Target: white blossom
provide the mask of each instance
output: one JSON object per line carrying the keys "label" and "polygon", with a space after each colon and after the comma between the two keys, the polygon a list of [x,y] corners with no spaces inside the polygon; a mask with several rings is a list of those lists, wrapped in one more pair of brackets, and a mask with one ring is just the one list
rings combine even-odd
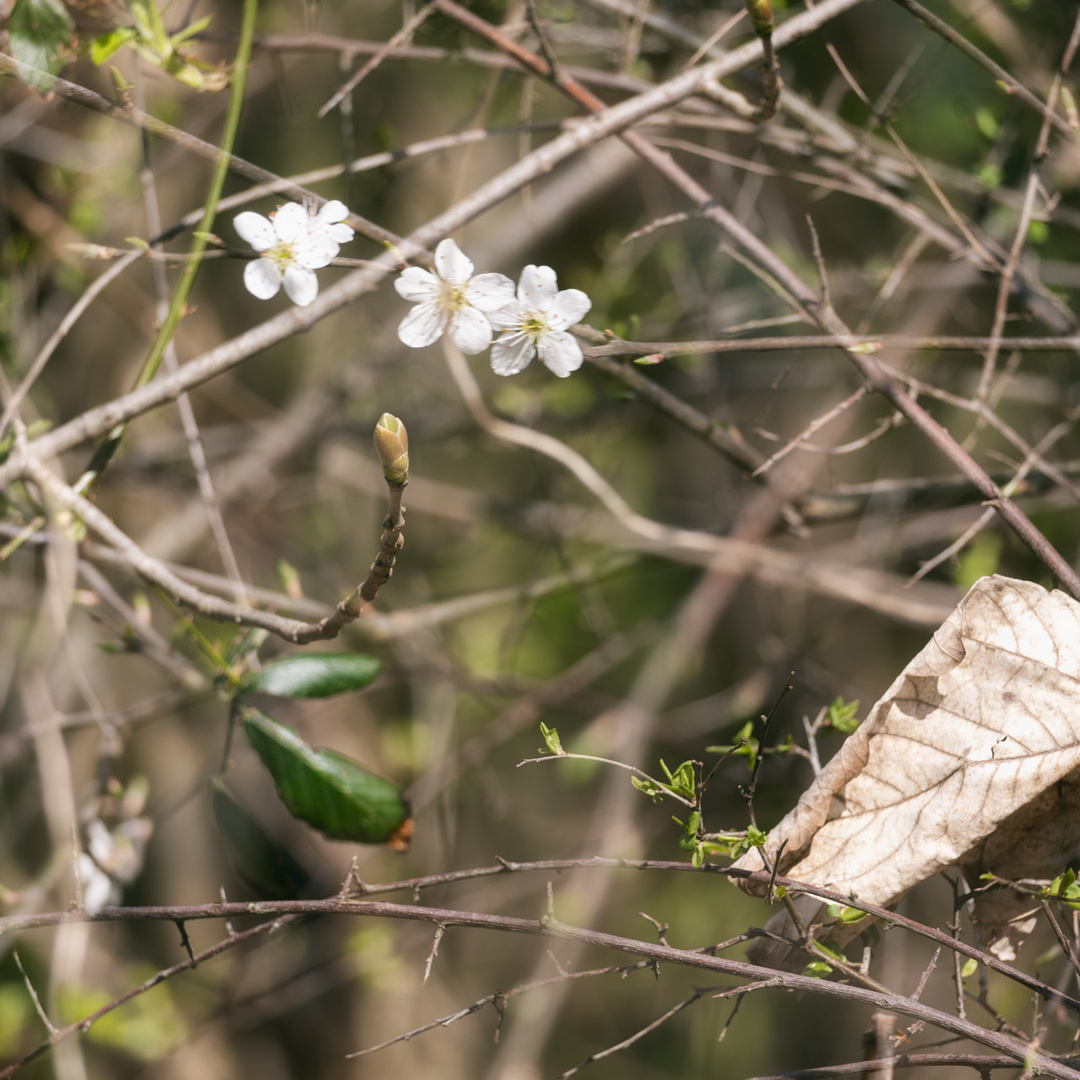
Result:
{"label": "white blossom", "polygon": [[260,300],[275,296],[283,284],[288,297],[299,306],[308,306],[318,294],[318,282],[314,271],[327,265],[337,256],[341,244],[353,239],[354,231],[344,222],[350,212],[342,202],[333,199],[315,213],[297,203],[286,203],[268,217],[248,211],[235,216],[234,224],[235,231],[260,254],[261,258],[248,263],[244,272],[244,283],[248,290]]}
{"label": "white blossom", "polygon": [[491,356],[492,369],[499,375],[510,375],[521,372],[536,355],[556,376],[565,377],[582,365],[583,359],[580,345],[566,329],[581,320],[591,307],[591,301],[585,293],[576,289],[558,291],[556,273],[550,267],[531,265],[524,267],[517,289],[516,298],[503,305],[490,316],[495,329],[508,331],[495,340]]}
{"label": "white blossom", "polygon": [[81,852],[78,857],[78,873],[81,890],[83,910],[91,914],[104,907],[118,904],[122,895],[120,887],[103,871],[98,866],[91,856]]}
{"label": "white blossom", "polygon": [[396,291],[405,299],[418,304],[399,324],[398,336],[405,345],[418,348],[432,344],[445,332],[460,350],[468,355],[482,352],[492,341],[492,325],[487,314],[513,300],[514,294],[513,282],[503,274],[487,273],[473,276],[474,265],[451,239],[445,239],[437,246],[434,257],[435,274],[418,267],[407,267],[395,282]]}

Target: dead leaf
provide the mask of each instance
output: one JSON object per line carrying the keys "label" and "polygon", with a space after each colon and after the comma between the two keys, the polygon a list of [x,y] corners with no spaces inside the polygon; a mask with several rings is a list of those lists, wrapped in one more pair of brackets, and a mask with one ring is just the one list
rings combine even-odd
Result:
{"label": "dead leaf", "polygon": [[[923,650],[909,664],[788,815],[769,834],[766,849],[770,868],[783,844],[779,873],[884,906],[896,903],[912,886],[958,863],[973,887],[984,870],[1010,879],[1051,877],[1080,852],[1080,604],[1060,591],[1048,592],[1037,584],[995,576],[977,582]],[[1036,903],[1005,889],[979,897],[974,915],[984,944],[1004,959],[1012,958]],[[735,864],[745,869],[764,869],[760,853],[752,849]]]}

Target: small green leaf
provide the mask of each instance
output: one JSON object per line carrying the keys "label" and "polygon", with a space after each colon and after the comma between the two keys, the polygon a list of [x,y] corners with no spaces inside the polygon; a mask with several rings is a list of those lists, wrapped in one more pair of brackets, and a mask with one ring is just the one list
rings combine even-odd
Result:
{"label": "small green leaf", "polygon": [[973,958],[969,958],[963,965],[961,969],[961,978],[965,980],[974,974],[978,968],[978,961]]}
{"label": "small green leaf", "polygon": [[820,961],[814,961],[807,965],[803,970],[802,974],[807,977],[820,978],[827,977],[832,974],[833,969],[827,963]]}
{"label": "small green leaf", "polygon": [[845,702],[842,696],[838,696],[829,706],[826,717],[829,725],[841,733],[849,734],[857,729],[861,722],[857,717],[858,708],[860,703],[858,699],[851,702]]}
{"label": "small green leaf", "polygon": [[397,850],[406,850],[413,828],[407,803],[395,785],[365,770],[352,760],[332,750],[312,748],[289,728],[254,710],[244,710],[244,727],[249,741],[272,776],[280,797],[293,815],[318,829],[331,839],[373,844],[386,843]]}
{"label": "small green leaf", "polygon": [[692,761],[686,761],[680,764],[674,773],[669,772],[662,759],[661,764],[668,777],[672,791],[677,794],[688,799],[694,799],[696,792],[696,783]]}
{"label": "small green leaf", "polygon": [[113,65],[109,65],[109,70],[110,78],[116,92],[121,95],[129,92],[134,88],[134,83],[128,81],[121,71]]}
{"label": "small green leaf", "polygon": [[96,66],[102,65],[122,47],[137,37],[137,31],[132,27],[120,27],[101,35],[91,41],[89,55]]}
{"label": "small green leaf", "polygon": [[1049,895],[1056,897],[1062,895],[1062,892],[1070,887],[1076,881],[1074,872],[1071,868],[1054,878],[1049,887]]}
{"label": "small green leaf", "polygon": [[20,75],[27,84],[43,92],[48,92],[53,86],[53,77],[60,72],[71,57],[70,46],[74,31],[74,25],[66,8],[60,0],[16,0],[7,26],[12,54],[19,63]]}
{"label": "small green leaf", "polygon": [[1054,879],[1046,891],[1046,895],[1063,900],[1067,906],[1075,910],[1080,908],[1080,885],[1073,870],[1069,869]]}
{"label": "small green leaf", "polygon": [[[160,45],[165,43],[157,40],[152,17],[147,3],[142,0],[128,0],[129,11],[135,22],[139,37],[146,43]],[[155,0],[149,0],[151,4]]]}
{"label": "small green leaf", "polygon": [[753,770],[759,750],[759,742],[753,735],[754,721],[747,721],[740,729],[732,743],[727,745],[707,746],[706,753],[730,754],[746,756],[748,769]]}
{"label": "small green leaf", "polygon": [[169,40],[173,47],[177,48],[190,38],[198,34],[208,27],[212,20],[212,16],[206,16],[188,26],[182,30],[172,35]]}
{"label": "small green leaf", "polygon": [[211,780],[211,800],[214,817],[231,859],[241,879],[262,899],[290,899],[296,897],[308,880],[308,874],[292,857],[286,849],[274,842],[236,799],[220,779]]}
{"label": "small green leaf", "polygon": [[560,738],[557,731],[554,727],[549,727],[541,721],[540,726],[546,749],[542,748],[538,752],[543,753],[548,752],[557,756],[563,756],[567,753],[562,746]]}
{"label": "small green leaf", "polygon": [[750,846],[759,847],[763,847],[767,839],[767,833],[753,825],[749,825],[747,832],[747,841]]}
{"label": "small green leaf", "polygon": [[858,922],[866,917],[866,913],[856,908],[834,904],[830,904],[827,909],[828,913],[831,917],[836,918],[843,924],[848,924]]}
{"label": "small green leaf", "polygon": [[267,664],[261,671],[251,674],[244,682],[242,693],[260,692],[288,698],[321,698],[366,687],[375,679],[382,667],[379,661],[363,654],[298,652]]}
{"label": "small green leaf", "polygon": [[699,844],[694,849],[691,862],[694,868],[699,868],[704,865],[705,855],[703,845]]}
{"label": "small green leaf", "polygon": [[664,789],[657,783],[650,779],[643,779],[632,775],[631,782],[634,787],[648,796],[652,798],[653,802],[658,804],[663,801]]}

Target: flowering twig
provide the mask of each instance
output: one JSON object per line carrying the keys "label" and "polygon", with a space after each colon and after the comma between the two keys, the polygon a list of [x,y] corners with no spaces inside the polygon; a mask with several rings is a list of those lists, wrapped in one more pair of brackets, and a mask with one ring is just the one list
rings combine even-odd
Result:
{"label": "flowering twig", "polygon": [[[194,235],[189,255],[155,340],[141,368],[135,384],[135,390],[147,385],[156,374],[186,306],[217,212],[217,207],[229,170],[230,157],[238,132],[250,59],[258,5],[257,0],[244,0],[240,36],[229,81],[230,97],[221,144],[200,224]],[[120,423],[97,448],[88,467],[75,486],[77,492],[84,495],[95,486],[117,451],[127,428]]]}

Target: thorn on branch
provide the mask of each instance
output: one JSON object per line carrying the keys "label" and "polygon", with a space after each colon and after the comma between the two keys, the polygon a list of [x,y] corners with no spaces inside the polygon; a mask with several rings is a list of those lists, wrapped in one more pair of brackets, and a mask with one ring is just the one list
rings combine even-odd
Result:
{"label": "thorn on branch", "polygon": [[504,1020],[508,998],[501,990],[497,990],[492,998],[492,1003],[498,1014],[498,1022],[494,1034],[494,1043],[498,1045]]}
{"label": "thorn on branch", "polygon": [[446,925],[440,922],[437,926],[432,945],[425,966],[422,985],[426,985],[430,975],[434,959],[438,954],[438,948],[446,929]]}
{"label": "thorn on branch", "polygon": [[554,907],[552,882],[549,880],[546,885],[547,893],[547,906],[545,911],[539,921],[542,930],[546,930],[557,923]]}
{"label": "thorn on branch", "polygon": [[567,978],[569,974],[567,969],[563,966],[552,950],[548,948],[547,953],[561,978]]}
{"label": "thorn on branch", "polygon": [[666,933],[670,927],[668,923],[662,923],[643,911],[639,911],[638,915],[650,923],[656,931],[661,944],[668,946],[666,938]]}
{"label": "thorn on branch", "polygon": [[358,875],[358,858],[354,856],[348,872],[343,882],[339,895],[340,899],[345,900],[368,894],[370,888]]}
{"label": "thorn on branch", "polygon": [[186,929],[186,922],[180,919],[173,920],[180,933],[181,940],[181,944],[193,966],[197,964],[188,933]]}
{"label": "thorn on branch", "polygon": [[[236,932],[230,917],[226,916],[224,921],[227,934],[231,938],[235,936]],[[223,907],[228,904],[227,895],[224,886],[220,886],[220,892],[221,902]]]}

